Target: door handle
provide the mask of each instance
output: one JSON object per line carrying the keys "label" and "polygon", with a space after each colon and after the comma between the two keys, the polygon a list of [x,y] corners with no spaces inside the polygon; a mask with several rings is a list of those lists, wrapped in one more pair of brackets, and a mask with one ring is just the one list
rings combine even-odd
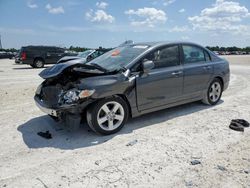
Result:
{"label": "door handle", "polygon": [[181,74],[182,74],[182,71],[174,71],[176,72],[172,72],[173,77],[174,76],[178,76],[177,77]]}
{"label": "door handle", "polygon": [[211,68],[211,66],[204,66],[203,69],[208,70],[212,69]]}

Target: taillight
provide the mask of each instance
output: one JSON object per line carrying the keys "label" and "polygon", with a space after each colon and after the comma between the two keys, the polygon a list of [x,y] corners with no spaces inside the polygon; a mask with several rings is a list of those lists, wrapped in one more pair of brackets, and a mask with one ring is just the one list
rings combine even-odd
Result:
{"label": "taillight", "polygon": [[23,52],[21,54],[21,59],[24,60],[26,59],[26,54],[27,53]]}

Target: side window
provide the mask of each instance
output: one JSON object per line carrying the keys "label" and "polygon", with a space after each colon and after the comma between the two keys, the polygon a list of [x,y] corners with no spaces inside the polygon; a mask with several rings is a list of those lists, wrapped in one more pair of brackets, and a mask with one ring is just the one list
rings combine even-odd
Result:
{"label": "side window", "polygon": [[187,45],[183,45],[184,61],[185,64],[194,63],[204,62],[205,61],[205,57],[203,49],[199,48],[199,47]]}
{"label": "side window", "polygon": [[173,45],[175,46],[170,46],[158,49],[148,54],[145,58],[145,59],[153,61],[155,64],[155,68],[153,69],[163,68],[167,67],[176,66],[180,64],[179,55],[179,50],[178,45]]}
{"label": "side window", "polygon": [[204,50],[205,58],[206,62],[210,62],[211,60],[210,56],[207,51]]}
{"label": "side window", "polygon": [[94,58],[98,57],[98,51],[95,51],[92,55],[93,59]]}

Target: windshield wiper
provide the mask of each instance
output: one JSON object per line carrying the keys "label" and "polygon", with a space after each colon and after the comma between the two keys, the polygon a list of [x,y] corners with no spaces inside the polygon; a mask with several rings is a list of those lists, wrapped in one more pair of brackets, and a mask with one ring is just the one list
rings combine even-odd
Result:
{"label": "windshield wiper", "polygon": [[97,69],[103,72],[108,72],[108,70],[101,66],[95,63],[91,63],[88,65],[91,65]]}

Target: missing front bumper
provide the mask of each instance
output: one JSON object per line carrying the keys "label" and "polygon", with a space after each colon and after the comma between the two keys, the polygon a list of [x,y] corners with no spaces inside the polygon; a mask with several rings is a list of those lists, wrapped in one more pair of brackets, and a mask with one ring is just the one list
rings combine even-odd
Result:
{"label": "missing front bumper", "polygon": [[56,110],[48,108],[44,106],[36,100],[35,101],[35,102],[38,108],[43,112],[49,115],[56,117],[58,117],[58,114]]}

